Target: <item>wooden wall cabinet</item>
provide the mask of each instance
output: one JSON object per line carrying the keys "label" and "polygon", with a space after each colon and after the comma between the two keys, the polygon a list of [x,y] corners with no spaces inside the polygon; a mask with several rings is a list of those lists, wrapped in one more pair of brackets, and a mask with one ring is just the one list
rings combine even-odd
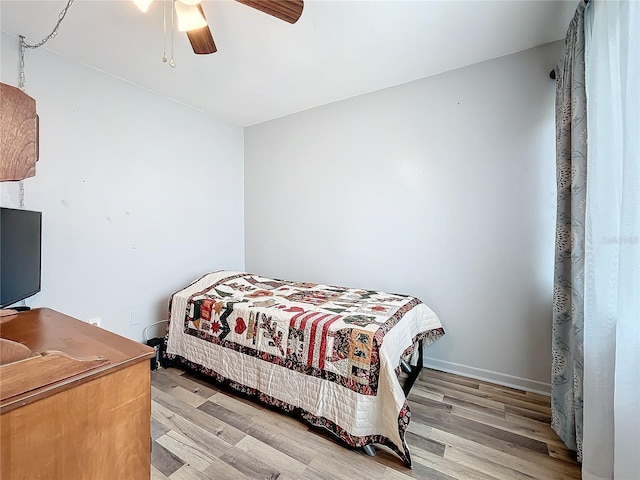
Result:
{"label": "wooden wall cabinet", "polygon": [[[102,361],[93,361],[96,366],[74,374],[52,376],[52,383],[40,379],[39,383],[0,401],[0,479],[24,479],[131,479],[150,479],[150,419],[151,409],[149,360],[154,354],[153,349],[73,318],[49,309],[36,309],[15,315],[0,325],[0,337],[24,344],[34,352],[60,352],[76,358],[99,357]],[[24,365],[24,374],[29,375],[29,359],[0,366],[0,390],[11,381],[9,372],[15,373],[16,365]],[[43,363],[46,353],[37,360]]]}
{"label": "wooden wall cabinet", "polygon": [[34,99],[17,88],[0,82],[0,181],[15,181],[34,176],[39,153],[39,121],[36,111],[36,103]]}

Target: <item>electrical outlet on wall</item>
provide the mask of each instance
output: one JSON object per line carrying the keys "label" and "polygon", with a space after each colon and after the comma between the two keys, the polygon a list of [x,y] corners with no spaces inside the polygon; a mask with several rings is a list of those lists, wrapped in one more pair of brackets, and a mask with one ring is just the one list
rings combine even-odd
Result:
{"label": "electrical outlet on wall", "polygon": [[101,318],[97,317],[95,318],[91,318],[86,322],[90,324],[99,327],[101,326]]}

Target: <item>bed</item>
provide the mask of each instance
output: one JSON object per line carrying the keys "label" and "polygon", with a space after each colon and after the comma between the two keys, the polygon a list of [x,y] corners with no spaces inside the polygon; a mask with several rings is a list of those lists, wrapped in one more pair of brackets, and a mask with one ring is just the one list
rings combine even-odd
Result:
{"label": "bed", "polygon": [[[169,304],[169,324],[166,337],[166,356],[269,405],[297,414],[313,425],[327,430],[351,447],[362,447],[371,455],[375,443],[389,446],[409,467],[412,461],[404,436],[411,417],[406,395],[421,367],[422,349],[445,334],[437,315],[418,299],[410,296],[359,289],[273,279],[243,272],[218,271],[204,276],[171,296]],[[408,387],[401,384],[400,371],[410,372]]]}

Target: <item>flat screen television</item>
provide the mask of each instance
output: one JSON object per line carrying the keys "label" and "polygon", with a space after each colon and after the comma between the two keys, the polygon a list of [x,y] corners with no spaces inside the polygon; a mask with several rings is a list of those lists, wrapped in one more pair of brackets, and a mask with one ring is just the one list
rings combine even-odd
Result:
{"label": "flat screen television", "polygon": [[0,208],[0,308],[4,308],[33,295],[40,291],[41,285],[41,212],[6,208]]}

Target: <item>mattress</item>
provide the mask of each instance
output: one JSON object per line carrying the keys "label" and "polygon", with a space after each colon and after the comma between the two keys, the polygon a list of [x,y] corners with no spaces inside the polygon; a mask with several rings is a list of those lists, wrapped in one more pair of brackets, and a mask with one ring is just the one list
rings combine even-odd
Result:
{"label": "mattress", "polygon": [[404,437],[410,418],[410,410],[398,376],[401,359],[410,357],[419,340],[426,346],[444,335],[444,329],[435,313],[415,297],[369,290],[280,280],[242,272],[219,271],[204,276],[171,296],[167,337],[167,354],[206,374],[262,401],[287,411],[296,412],[313,425],[325,428],[351,446],[358,447],[376,443],[387,445],[410,466],[410,453]]}

